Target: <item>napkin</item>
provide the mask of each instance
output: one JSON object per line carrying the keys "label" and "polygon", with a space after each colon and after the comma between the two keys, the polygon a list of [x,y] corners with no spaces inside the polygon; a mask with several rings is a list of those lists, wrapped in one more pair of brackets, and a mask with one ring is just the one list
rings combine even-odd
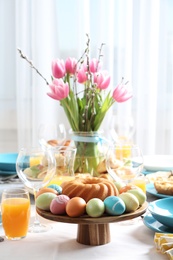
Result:
{"label": "napkin", "polygon": [[173,260],[173,234],[169,233],[155,233],[154,240],[154,241],[156,248],[160,253],[165,254],[168,256],[168,259]]}

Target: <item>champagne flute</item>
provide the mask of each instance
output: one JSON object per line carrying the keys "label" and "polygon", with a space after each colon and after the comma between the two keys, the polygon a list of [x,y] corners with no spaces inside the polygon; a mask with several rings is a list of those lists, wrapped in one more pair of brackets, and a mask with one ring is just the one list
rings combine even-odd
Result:
{"label": "champagne flute", "polygon": [[[27,188],[34,193],[34,198],[36,198],[36,194],[40,188],[45,187],[52,179],[53,178],[56,171],[56,162],[55,157],[51,149],[44,149],[44,150],[40,147],[32,147],[28,148],[23,148],[19,151],[18,156],[16,162],[16,167],[17,173],[19,177],[24,184],[26,188]],[[47,226],[40,223],[36,210],[36,204],[35,207],[35,219],[33,224],[29,228],[29,232],[36,233],[44,232],[50,229],[50,226]]]}

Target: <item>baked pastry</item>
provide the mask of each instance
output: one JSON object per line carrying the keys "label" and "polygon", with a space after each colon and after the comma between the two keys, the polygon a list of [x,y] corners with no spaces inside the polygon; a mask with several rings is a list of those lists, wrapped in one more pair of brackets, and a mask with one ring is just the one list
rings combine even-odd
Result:
{"label": "baked pastry", "polygon": [[[119,167],[123,166],[123,162],[119,160],[112,158],[109,159],[110,167],[114,169],[118,169]],[[107,171],[106,163],[106,159],[103,160],[99,163],[97,167],[97,171],[99,174],[106,173]]]}
{"label": "baked pastry", "polygon": [[167,195],[173,195],[173,177],[172,175],[168,177],[160,177],[156,178],[154,182],[154,186],[158,193],[164,194]]}
{"label": "baked pastry", "polygon": [[66,182],[62,183],[62,194],[66,195],[71,198],[74,197],[79,197],[83,198],[86,202],[93,198],[98,198],[102,200],[103,201],[106,197],[111,196],[118,196],[119,193],[117,188],[116,187],[113,182],[105,178],[93,177],[80,178],[78,177],[73,180]]}

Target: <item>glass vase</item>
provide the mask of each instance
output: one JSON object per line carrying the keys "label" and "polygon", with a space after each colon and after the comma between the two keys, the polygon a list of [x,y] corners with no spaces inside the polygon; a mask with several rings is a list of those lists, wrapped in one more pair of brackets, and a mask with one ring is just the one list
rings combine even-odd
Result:
{"label": "glass vase", "polygon": [[74,166],[74,172],[76,173],[80,173],[84,174],[85,173],[90,174],[95,177],[99,176],[98,171],[97,173],[97,168],[99,164],[105,157],[106,146],[105,143],[104,139],[102,136],[102,132],[98,131],[99,132],[71,132],[71,138],[74,142],[75,146],[77,150],[76,152],[76,156]]}

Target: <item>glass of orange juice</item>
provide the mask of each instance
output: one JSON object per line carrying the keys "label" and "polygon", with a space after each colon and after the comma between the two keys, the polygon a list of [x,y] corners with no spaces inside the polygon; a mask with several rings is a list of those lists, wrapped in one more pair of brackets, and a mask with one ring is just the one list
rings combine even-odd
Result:
{"label": "glass of orange juice", "polygon": [[132,181],[132,185],[133,184],[137,186],[142,189],[145,194],[146,194],[146,182],[147,182],[145,177],[144,174],[140,173],[140,174],[136,176],[136,178]]}
{"label": "glass of orange juice", "polygon": [[26,237],[28,230],[30,218],[30,199],[28,191],[24,189],[6,189],[8,190],[4,190],[2,194],[1,205],[2,223],[6,238],[12,240],[19,240],[25,237]]}

